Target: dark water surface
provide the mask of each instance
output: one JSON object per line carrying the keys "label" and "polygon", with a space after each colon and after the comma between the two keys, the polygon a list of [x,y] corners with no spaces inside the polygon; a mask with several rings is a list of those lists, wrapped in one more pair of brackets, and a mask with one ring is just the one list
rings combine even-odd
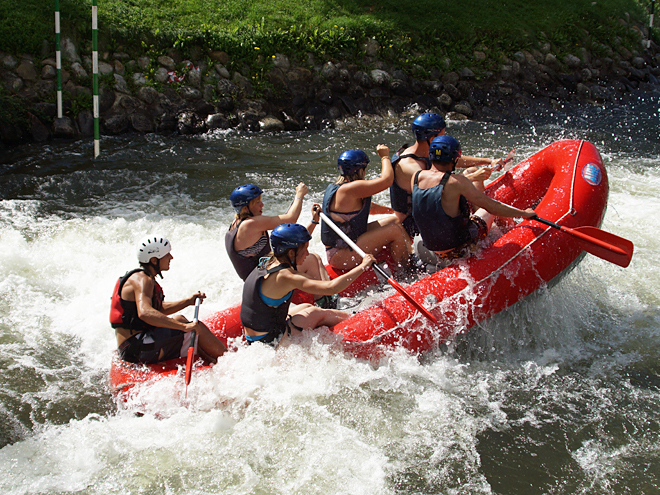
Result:
{"label": "dark water surface", "polygon": [[[227,355],[219,366],[195,376],[185,400],[182,377],[164,380],[142,392],[137,400],[148,406],[144,418],[116,408],[106,382],[115,338],[107,322],[111,290],[118,275],[135,265],[135,242],[148,233],[161,233],[172,241],[174,261],[162,284],[169,300],[184,297],[200,289],[209,295],[199,315],[204,318],[239,301],[241,286],[224,251],[224,234],[233,214],[227,198],[235,186],[252,181],[264,190],[265,214],[285,211],[300,180],[310,187],[301,219],[309,220],[312,200],[320,202],[325,185],[336,177],[336,157],[347,148],[362,148],[372,156],[371,174],[378,168],[375,145],[387,143],[392,151],[410,138],[409,119],[352,121],[332,131],[267,135],[229,132],[190,137],[146,135],[103,138],[101,158],[92,160],[92,142],[56,142],[11,149],[0,158],[0,467],[0,493],[94,494],[319,493],[381,494],[408,493],[587,494],[660,494],[660,321],[659,308],[660,114],[658,94],[610,107],[578,107],[536,117],[533,123],[503,125],[449,121],[447,132],[459,138],[467,155],[502,156],[515,147],[518,161],[559,139],[589,139],[603,155],[610,179],[609,207],[602,228],[635,242],[635,256],[626,270],[589,255],[554,287],[540,291],[457,340],[451,348],[418,357],[395,351],[377,367],[344,355],[326,330],[311,332],[298,345],[276,351],[255,346]],[[318,232],[309,249],[322,254]],[[387,193],[375,199],[388,205]]]}

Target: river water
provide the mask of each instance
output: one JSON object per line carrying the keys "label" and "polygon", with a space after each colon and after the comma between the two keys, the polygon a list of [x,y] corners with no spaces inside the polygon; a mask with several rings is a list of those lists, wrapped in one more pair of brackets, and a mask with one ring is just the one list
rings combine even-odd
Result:
{"label": "river water", "polygon": [[[310,219],[311,200],[320,201],[326,184],[334,179],[336,158],[344,149],[357,147],[371,151],[373,174],[379,161],[372,152],[381,141],[393,150],[410,137],[409,118],[349,122],[331,131],[268,135],[232,131],[191,137],[147,135],[103,138],[101,156],[94,161],[91,141],[59,142],[10,149],[0,159],[0,477],[2,494],[398,494],[538,494],[660,494],[660,316],[659,312],[660,216],[660,111],[658,94],[615,106],[560,109],[518,126],[449,121],[448,132],[459,138],[467,155],[503,156],[514,147],[519,160],[560,139],[587,139],[601,151],[610,179],[609,206],[602,228],[635,242],[635,255],[627,270],[589,255],[567,276],[479,326],[448,348],[419,357],[395,350],[377,366],[343,354],[324,330],[311,332],[300,344],[276,351],[259,345],[228,354],[212,370],[195,374],[186,398],[182,377],[164,380],[139,395],[147,413],[141,417],[114,403],[106,381],[116,340],[108,322],[110,295],[117,277],[135,265],[135,243],[146,234],[159,233],[172,240],[174,260],[161,285],[170,301],[203,289],[209,297],[199,312],[202,319],[240,301],[241,285],[224,250],[224,235],[233,214],[227,198],[234,187],[250,181],[263,187],[266,215],[285,211],[300,180],[310,186],[301,221]],[[317,232],[310,249],[322,254]],[[387,194],[376,199],[388,205]]]}

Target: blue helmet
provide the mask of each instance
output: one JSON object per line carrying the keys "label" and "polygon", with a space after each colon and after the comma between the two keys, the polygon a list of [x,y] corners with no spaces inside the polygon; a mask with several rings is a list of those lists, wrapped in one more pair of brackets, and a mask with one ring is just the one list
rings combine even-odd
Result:
{"label": "blue helmet", "polygon": [[258,186],[251,184],[239,186],[233,190],[230,196],[230,201],[237,213],[240,213],[244,206],[248,206],[251,201],[261,195],[262,195],[262,190]]}
{"label": "blue helmet", "polygon": [[343,152],[339,157],[337,164],[341,175],[350,175],[355,174],[359,170],[366,167],[369,163],[369,159],[365,152],[358,149],[352,149]]}
{"label": "blue helmet", "polygon": [[432,140],[429,147],[429,160],[434,161],[449,162],[453,163],[456,159],[460,157],[462,153],[460,143],[454,137],[447,135],[441,135]]}
{"label": "blue helmet", "polygon": [[412,131],[417,141],[427,140],[443,131],[446,126],[444,118],[440,114],[434,113],[425,113],[415,118],[412,124]]}
{"label": "blue helmet", "polygon": [[273,252],[276,256],[283,254],[287,249],[296,248],[311,240],[311,235],[305,227],[296,223],[286,223],[280,225],[273,230],[270,237],[270,240]]}

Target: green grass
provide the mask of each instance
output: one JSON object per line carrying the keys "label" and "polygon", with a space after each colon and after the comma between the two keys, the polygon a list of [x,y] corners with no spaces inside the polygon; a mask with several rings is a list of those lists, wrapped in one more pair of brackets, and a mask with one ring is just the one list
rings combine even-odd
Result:
{"label": "green grass", "polygon": [[[235,63],[258,63],[279,52],[303,60],[308,51],[319,57],[333,57],[359,61],[365,38],[375,37],[382,46],[381,56],[403,66],[414,63],[430,68],[441,65],[447,55],[458,65],[462,56],[470,58],[475,47],[485,47],[493,54],[509,55],[518,50],[537,46],[539,40],[550,41],[559,54],[573,50],[577,45],[597,48],[600,43],[613,44],[618,36],[627,46],[635,46],[637,40],[616,21],[628,14],[632,20],[646,24],[650,0],[547,0],[543,2],[524,0],[464,0],[425,2],[406,0],[309,0],[305,2],[285,0],[99,0],[100,50],[122,49],[136,54],[147,46],[160,53],[175,46],[186,55],[196,47],[197,51],[215,49],[228,51]],[[20,2],[0,0],[0,50],[15,53],[40,53],[44,38],[54,46],[52,0],[24,0]],[[61,0],[63,33],[88,41],[90,37],[90,0]]]}

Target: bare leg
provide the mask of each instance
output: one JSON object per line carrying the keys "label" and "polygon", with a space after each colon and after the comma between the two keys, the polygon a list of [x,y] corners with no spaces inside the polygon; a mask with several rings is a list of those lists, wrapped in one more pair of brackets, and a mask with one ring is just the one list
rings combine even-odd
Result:
{"label": "bare leg", "polygon": [[374,229],[387,228],[391,237],[390,249],[394,261],[401,266],[407,266],[409,260],[409,256],[413,253],[412,244],[408,235],[400,221],[396,216],[388,216],[369,224],[368,231]]}
{"label": "bare leg", "polygon": [[[202,329],[197,332],[198,345],[197,348],[198,353],[207,361],[212,363],[216,363],[218,358],[224,354],[227,350],[227,349],[223,342],[219,339],[202,323]],[[190,322],[182,315],[177,315],[172,318],[178,321],[184,323]]]}
{"label": "bare leg", "polygon": [[203,324],[203,329],[198,332],[198,352],[209,361],[216,364],[218,358],[224,354],[227,350],[227,349],[223,342],[219,339]]}
{"label": "bare leg", "polygon": [[326,281],[331,279],[330,278],[320,256],[315,253],[310,253],[305,259],[301,266],[297,267],[299,272],[304,273],[317,280],[322,280]]}
{"label": "bare leg", "polygon": [[490,231],[495,216],[490,213],[486,210],[482,208],[479,208],[474,214],[482,218],[486,223],[488,227],[488,231]]}
{"label": "bare leg", "polygon": [[308,304],[304,305],[300,305],[290,312],[292,318],[292,322],[297,326],[304,329],[313,329],[322,326],[327,326],[331,327],[341,322],[350,317],[349,313],[343,311],[331,309],[324,309],[311,305]]}

